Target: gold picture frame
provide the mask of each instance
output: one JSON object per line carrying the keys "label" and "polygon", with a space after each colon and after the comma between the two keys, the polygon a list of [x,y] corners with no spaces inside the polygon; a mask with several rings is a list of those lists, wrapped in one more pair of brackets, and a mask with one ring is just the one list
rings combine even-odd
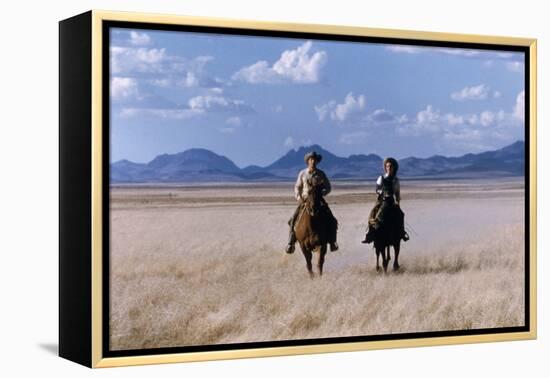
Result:
{"label": "gold picture frame", "polygon": [[[537,43],[535,39],[383,29],[361,27],[288,23],[119,12],[94,10],[60,22],[60,347],[60,356],[89,367],[106,367],[303,354],[488,342],[535,339],[537,334],[536,280],[537,180],[536,164],[537,84],[536,76]],[[104,202],[109,188],[105,180],[105,171],[108,167],[104,153],[104,133],[109,121],[105,114],[105,107],[109,106],[104,68],[108,62],[108,47],[105,38],[108,23],[150,25],[151,30],[161,26],[214,28],[223,33],[224,29],[237,29],[242,32],[281,33],[322,36],[369,38],[407,43],[426,43],[436,46],[454,43],[477,48],[487,45],[519,48],[526,53],[526,129],[528,133],[526,179],[526,204],[529,217],[525,221],[529,231],[526,235],[528,265],[526,265],[526,327],[519,331],[496,333],[473,332],[469,334],[384,339],[369,341],[347,341],[301,345],[265,346],[173,353],[168,350],[154,354],[109,356],[105,354],[105,330],[104,301],[109,289],[104,283],[104,275],[107,264],[104,258],[105,234],[104,223],[106,207]]]}

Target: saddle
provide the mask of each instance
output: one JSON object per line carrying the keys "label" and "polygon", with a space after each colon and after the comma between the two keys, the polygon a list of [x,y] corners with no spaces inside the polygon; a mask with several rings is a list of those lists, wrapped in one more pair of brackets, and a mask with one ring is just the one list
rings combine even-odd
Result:
{"label": "saddle", "polygon": [[[329,239],[331,243],[336,241],[336,237],[338,226],[338,222],[336,218],[333,214],[325,200],[323,199],[318,210],[320,214],[324,219],[324,221],[331,225],[330,230],[331,228]],[[306,208],[305,203],[300,204],[300,209],[295,222],[294,221],[294,226],[293,230],[296,231],[296,227],[300,224],[301,219],[306,212]],[[293,220],[292,219],[289,220],[289,226]]]}
{"label": "saddle", "polygon": [[[385,223],[384,220],[390,218],[397,219],[397,222],[400,227],[403,227],[404,219],[404,213],[400,207],[394,203],[385,210],[382,218],[381,223]],[[371,210],[369,214],[368,221],[369,226],[375,225],[377,222],[376,217],[379,209],[382,204],[379,200]]]}

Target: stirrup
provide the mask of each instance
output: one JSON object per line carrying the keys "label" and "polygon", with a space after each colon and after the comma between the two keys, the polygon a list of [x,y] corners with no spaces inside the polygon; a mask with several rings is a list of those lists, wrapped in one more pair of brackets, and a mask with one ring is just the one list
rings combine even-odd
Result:
{"label": "stirrup", "polygon": [[365,236],[365,238],[362,242],[362,243],[367,244],[373,243],[376,231],[373,227],[369,227],[369,228]]}
{"label": "stirrup", "polygon": [[294,253],[295,249],[295,245],[293,244],[288,244],[285,249],[285,251],[287,254],[291,254]]}
{"label": "stirrup", "polygon": [[337,242],[333,242],[335,243],[330,243],[330,251],[333,252],[337,251],[339,248],[339,247]]}
{"label": "stirrup", "polygon": [[410,238],[407,232],[404,232],[402,238],[405,242],[409,240]]}

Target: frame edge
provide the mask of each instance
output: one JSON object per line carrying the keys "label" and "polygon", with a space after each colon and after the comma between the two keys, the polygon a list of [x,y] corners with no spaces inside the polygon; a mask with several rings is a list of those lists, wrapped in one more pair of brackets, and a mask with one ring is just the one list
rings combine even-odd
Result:
{"label": "frame edge", "polygon": [[102,282],[103,254],[102,242],[103,238],[102,213],[103,200],[102,163],[103,154],[102,137],[102,100],[103,96],[102,89],[102,48],[103,44],[102,35],[102,19],[96,11],[92,11],[91,21],[92,49],[91,72],[92,76],[91,101],[91,138],[92,142],[91,161],[91,180],[92,206],[91,210],[92,220],[91,226],[92,240],[92,257],[91,261],[92,279],[92,287],[91,300],[92,308],[91,325],[92,329],[91,354],[92,367],[97,367],[103,356],[103,321],[102,317],[103,309],[103,286]]}
{"label": "frame edge", "polygon": [[[91,14],[92,22],[92,136],[92,278],[92,339],[91,366],[95,368],[219,360],[336,352],[344,352],[411,347],[421,347],[446,345],[525,340],[537,339],[536,322],[536,217],[537,180],[536,147],[536,52],[537,40],[533,38],[525,38],[403,30],[315,24],[301,24],[189,16],[185,16],[92,10]],[[395,38],[411,40],[420,40],[493,44],[528,47],[530,56],[530,107],[529,111],[530,127],[530,209],[530,330],[525,332],[463,336],[437,337],[433,338],[332,344],[323,344],[304,346],[275,347],[251,349],[237,349],[233,350],[103,358],[102,317],[102,211],[102,47],[102,21],[123,21],[147,23],[180,24],[275,31],[288,31]]]}
{"label": "frame edge", "polygon": [[447,42],[464,42],[484,44],[495,44],[530,47],[535,40],[534,38],[484,35],[426,31],[383,28],[373,28],[358,26],[350,26],[326,24],[280,22],[272,21],[259,21],[248,19],[240,19],[182,15],[176,15],[152,13],[126,12],[102,10],[93,10],[94,14],[103,20],[110,21],[122,21],[146,23],[158,23],[162,24],[207,26],[272,31],[303,32],[342,35],[349,35],[404,39],[409,40],[421,40]]}
{"label": "frame edge", "polygon": [[87,12],[59,22],[59,356],[90,368],[92,363],[90,356],[92,331],[90,320],[93,309],[90,300],[91,293],[90,248],[91,238],[90,227],[90,189],[88,185],[91,177],[89,152],[91,148],[90,131],[90,109],[88,101],[92,85],[91,68],[91,34],[90,30],[91,12]]}

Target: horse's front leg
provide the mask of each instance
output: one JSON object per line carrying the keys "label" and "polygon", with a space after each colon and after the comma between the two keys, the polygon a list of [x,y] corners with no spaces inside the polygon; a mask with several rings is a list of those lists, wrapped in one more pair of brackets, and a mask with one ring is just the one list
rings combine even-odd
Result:
{"label": "horse's front leg", "polygon": [[389,245],[388,247],[384,247],[382,250],[383,260],[383,265],[384,271],[386,274],[389,261]]}
{"label": "horse's front leg", "polygon": [[323,272],[323,267],[327,250],[327,245],[325,244],[322,245],[319,252],[318,264],[318,268],[319,274],[321,277]]}
{"label": "horse's front leg", "polygon": [[312,278],[314,277],[314,274],[312,268],[312,252],[308,249],[301,243],[300,242],[300,247],[306,260],[306,266],[311,279]]}
{"label": "horse's front leg", "polygon": [[377,248],[375,248],[376,258],[376,271],[380,271],[379,259],[380,255],[380,250]]}
{"label": "horse's front leg", "polygon": [[399,270],[400,266],[398,262],[398,260],[400,249],[400,244],[398,241],[394,246],[394,250],[395,258],[393,266],[393,270],[395,271]]}

